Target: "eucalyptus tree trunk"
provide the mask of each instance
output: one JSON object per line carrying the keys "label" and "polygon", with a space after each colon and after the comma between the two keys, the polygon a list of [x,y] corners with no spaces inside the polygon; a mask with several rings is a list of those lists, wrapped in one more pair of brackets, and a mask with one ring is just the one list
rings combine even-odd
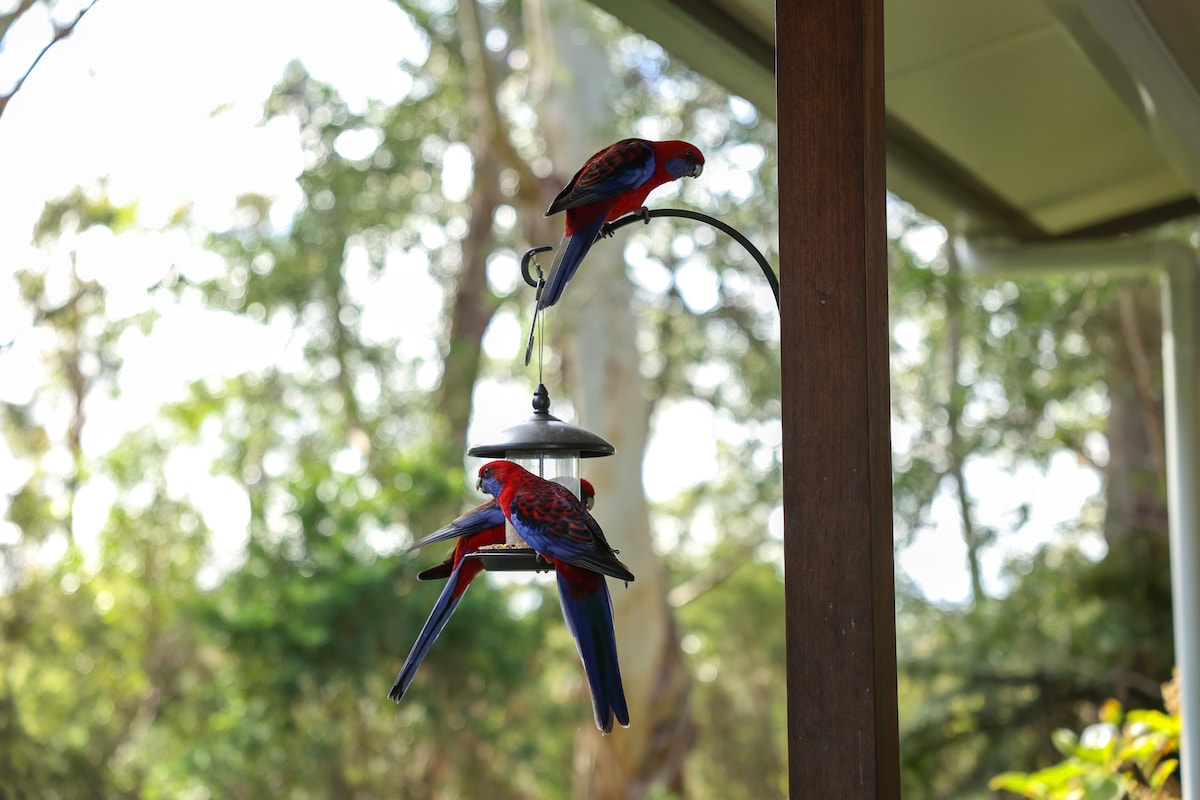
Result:
{"label": "eucalyptus tree trunk", "polygon": [[1110,549],[1120,550],[1130,540],[1154,540],[1159,549],[1166,548],[1165,463],[1164,427],[1161,387],[1162,366],[1160,346],[1161,314],[1158,308],[1159,299],[1154,287],[1124,287],[1107,323],[1111,331],[1109,395],[1110,407],[1106,435],[1109,445],[1109,459],[1105,468],[1106,508],[1104,535]]}
{"label": "eucalyptus tree trunk", "polygon": [[[1105,433],[1110,457],[1104,468],[1105,517],[1102,529],[1109,551],[1090,581],[1093,588],[1109,608],[1108,617],[1119,620],[1131,642],[1119,668],[1160,681],[1170,675],[1173,660],[1168,527],[1166,500],[1164,423],[1161,386],[1162,368],[1160,342],[1162,318],[1156,286],[1126,286],[1104,321],[1107,337],[1101,346],[1108,363],[1109,411]],[[1114,686],[1113,695],[1126,705],[1146,704],[1146,697],[1129,686]]]}
{"label": "eucalyptus tree trunk", "polygon": [[[597,487],[596,517],[638,579],[626,586],[610,580],[621,668],[632,724],[602,738],[583,714],[577,734],[573,796],[580,798],[641,798],[653,782],[681,790],[683,759],[690,743],[689,678],[682,658],[661,564],[653,548],[642,480],[642,462],[648,436],[650,411],[639,366],[632,287],[625,272],[620,236],[597,244],[547,319],[547,334],[554,345],[567,338],[563,364],[581,424],[605,437],[616,447],[616,456],[585,461],[583,472]],[[540,108],[543,131],[557,175],[565,182],[589,155],[619,137],[605,92],[609,72],[607,56],[596,44],[578,44],[570,34],[581,22],[562,4],[531,5],[542,28],[545,47],[536,55],[546,78],[546,97]],[[561,231],[561,218],[556,216],[556,230]]]}

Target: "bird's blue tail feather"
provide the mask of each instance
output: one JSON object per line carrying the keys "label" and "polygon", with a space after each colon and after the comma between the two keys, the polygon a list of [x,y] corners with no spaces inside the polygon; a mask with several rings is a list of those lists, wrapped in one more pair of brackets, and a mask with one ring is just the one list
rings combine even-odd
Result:
{"label": "bird's blue tail feather", "polygon": [[585,256],[598,237],[604,221],[602,216],[592,224],[578,230],[572,235],[564,235],[557,250],[547,277],[547,282],[542,292],[538,307],[546,308],[554,305],[560,298],[567,284],[579,268]]}
{"label": "bird's blue tail feather", "polygon": [[431,647],[442,631],[459,603],[463,595],[456,593],[462,565],[461,560],[451,574],[397,677],[388,697],[398,703],[406,692],[416,673]]}
{"label": "bird's blue tail feather", "polygon": [[557,576],[561,604],[565,620],[575,639],[589,685],[596,725],[605,734],[612,730],[614,717],[621,726],[629,727],[629,715],[618,662],[611,600],[605,580],[601,577],[596,591],[580,595],[577,589],[574,594],[567,578],[560,571]]}

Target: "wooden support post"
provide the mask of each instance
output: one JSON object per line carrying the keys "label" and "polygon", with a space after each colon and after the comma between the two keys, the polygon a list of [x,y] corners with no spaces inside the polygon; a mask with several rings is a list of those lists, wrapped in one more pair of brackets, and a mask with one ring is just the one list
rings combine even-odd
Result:
{"label": "wooden support post", "polygon": [[789,764],[791,798],[899,798],[898,739],[891,488],[886,255],[882,0],[795,0],[777,3],[777,80],[780,196],[780,255]]}

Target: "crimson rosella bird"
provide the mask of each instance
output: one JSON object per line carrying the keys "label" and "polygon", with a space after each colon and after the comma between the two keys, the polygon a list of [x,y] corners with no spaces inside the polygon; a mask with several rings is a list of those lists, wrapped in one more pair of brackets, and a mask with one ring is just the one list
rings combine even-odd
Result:
{"label": "crimson rosella bird", "polygon": [[629,582],[635,577],[616,556],[598,525],[582,502],[564,486],[539,478],[513,462],[493,461],[480,468],[478,486],[496,499],[501,510],[520,536],[536,551],[555,567],[563,616],[574,637],[589,685],[596,727],[605,734],[611,732],[614,720],[626,728],[629,723],[629,715],[619,668],[611,601],[604,574]]}
{"label": "crimson rosella bird", "polygon": [[539,309],[553,306],[559,299],[567,283],[575,274],[587,252],[602,233],[605,224],[642,208],[649,193],[659,185],[685,177],[699,177],[706,162],[700,150],[690,143],[675,140],[659,142],[630,138],[615,143],[593,155],[552,202],[545,215],[566,211],[565,231],[556,253],[538,304]]}
{"label": "crimson rosella bird", "polygon": [[[463,560],[465,556],[487,545],[503,544],[505,540],[505,518],[494,499],[460,516],[450,523],[416,542],[409,548],[410,552],[431,543],[457,537],[455,548],[443,562],[419,573],[418,580],[448,579],[446,584],[410,652],[389,693],[389,698],[397,702],[401,700],[433,643],[438,638],[471,582],[483,570],[479,561]],[[580,479],[581,491],[586,507],[591,508],[594,501],[594,488],[590,482]]]}

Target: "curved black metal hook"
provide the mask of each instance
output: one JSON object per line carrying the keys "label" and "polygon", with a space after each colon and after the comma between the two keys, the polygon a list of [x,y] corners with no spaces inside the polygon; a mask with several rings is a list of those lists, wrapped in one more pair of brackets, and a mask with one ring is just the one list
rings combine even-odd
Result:
{"label": "curved black metal hook", "polygon": [[[780,306],[780,296],[778,279],[765,257],[757,247],[741,232],[724,222],[707,214],[686,209],[651,209],[643,208],[606,225],[602,230],[602,236],[609,236],[621,228],[638,221],[648,224],[651,218],[660,217],[673,217],[684,218],[705,223],[727,234],[741,245],[754,259],[770,285],[778,310]],[[530,270],[530,265],[535,255],[552,250],[553,246],[541,246],[528,249],[521,260],[521,274],[526,283],[532,288],[538,288],[538,280],[534,278]]]}
{"label": "curved black metal hook", "polygon": [[778,311],[780,307],[780,299],[778,279],[765,257],[752,242],[738,230],[718,219],[704,213],[683,209],[643,209],[621,218],[606,226],[604,232],[609,235],[621,228],[638,221],[648,224],[650,219],[656,217],[676,217],[689,219],[705,223],[727,234],[741,245],[753,257],[765,276],[773,293]]}
{"label": "curved black metal hook", "polygon": [[[540,253],[550,251],[555,248],[547,245],[530,248],[523,256],[520,263],[521,273],[524,280],[530,287],[536,289],[542,280],[540,268],[533,261],[534,257]],[[534,278],[530,270],[531,262],[538,271],[538,279]]]}
{"label": "curved black metal hook", "polygon": [[[553,250],[553,246],[537,246],[527,250],[521,259],[521,274],[526,283],[536,290],[534,312],[530,327],[524,361],[526,366],[530,364],[533,348],[534,336],[539,314],[541,310],[540,301],[545,282],[541,267],[533,260],[537,254],[548,251]],[[537,271],[537,279],[533,278],[530,268],[531,264]]]}

